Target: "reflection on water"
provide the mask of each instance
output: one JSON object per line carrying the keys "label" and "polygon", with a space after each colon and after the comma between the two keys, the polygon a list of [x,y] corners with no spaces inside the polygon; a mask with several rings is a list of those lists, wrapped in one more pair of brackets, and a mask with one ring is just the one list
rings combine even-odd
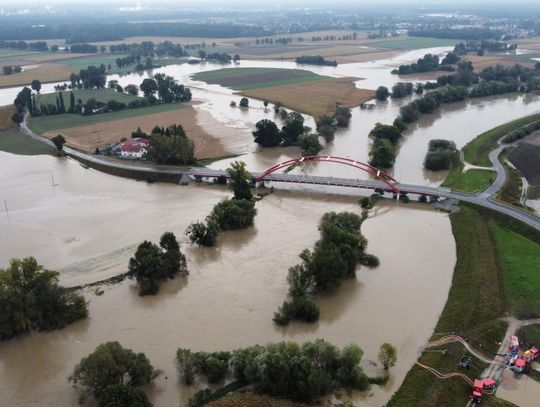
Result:
{"label": "reflection on water", "polygon": [[[174,357],[177,347],[187,347],[197,350],[221,350],[290,339],[301,342],[321,337],[341,346],[355,341],[366,351],[366,368],[373,369],[367,361],[375,360],[379,344],[388,340],[399,348],[399,362],[393,371],[394,381],[382,388],[375,387],[365,404],[373,406],[384,404],[399,385],[416,358],[420,347],[429,337],[446,299],[455,260],[455,248],[447,216],[424,205],[382,202],[363,225],[363,232],[369,240],[368,251],[380,257],[381,265],[376,269],[360,268],[355,280],[347,281],[335,295],[318,298],[322,319],[315,325],[293,324],[286,328],[278,328],[271,321],[273,313],[287,296],[286,270],[299,261],[298,254],[319,239],[317,224],[323,213],[330,210],[360,212],[356,197],[334,197],[284,191],[272,194],[257,203],[258,214],[253,228],[221,235],[217,248],[201,249],[182,242],[191,274],[163,284],[158,297],[138,297],[133,280],[106,288],[103,296],[95,296],[91,290],[85,293],[90,302],[90,317],[59,331],[36,334],[0,344],[0,405],[25,406],[35,403],[64,407],[76,405],[77,394],[66,381],[75,364],[102,342],[118,339],[124,346],[146,353],[156,367],[165,373],[150,390],[151,398],[157,407],[178,405],[179,398],[186,399],[191,391],[178,385]],[[84,169],[77,162],[49,157],[22,157],[0,153],[3,170],[0,179],[2,197],[9,197],[11,221],[0,215],[0,263],[3,267],[11,256],[34,255],[49,268],[66,268],[61,278],[65,284],[76,284],[122,272],[134,245],[145,239],[157,240],[162,231],[170,230],[180,237],[190,221],[203,218],[217,201],[228,194],[224,188],[199,186],[183,187],[165,184],[150,184],[123,179]],[[83,266],[97,257],[101,266],[95,270]],[[53,189],[47,180],[53,172],[58,186]]]}

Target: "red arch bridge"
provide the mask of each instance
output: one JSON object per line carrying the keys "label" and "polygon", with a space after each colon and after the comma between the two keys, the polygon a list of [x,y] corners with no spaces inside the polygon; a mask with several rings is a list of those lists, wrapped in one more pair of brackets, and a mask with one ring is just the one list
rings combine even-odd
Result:
{"label": "red arch bridge", "polygon": [[[440,188],[435,188],[400,184],[392,175],[369,164],[348,158],[335,156],[308,156],[290,159],[275,165],[262,173],[252,173],[257,186],[275,182],[335,186],[340,187],[361,188],[393,193],[398,197],[402,194],[411,193],[436,197],[442,196]],[[316,163],[331,163],[354,168],[368,174],[372,177],[367,179],[338,177],[319,175],[312,175],[293,171],[294,169],[311,165]],[[190,175],[201,178],[229,177],[226,171],[203,168],[195,168],[190,171]]]}

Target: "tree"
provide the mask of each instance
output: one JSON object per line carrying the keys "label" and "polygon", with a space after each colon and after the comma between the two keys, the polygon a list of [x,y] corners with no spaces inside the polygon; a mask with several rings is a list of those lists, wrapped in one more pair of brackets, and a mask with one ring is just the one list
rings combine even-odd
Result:
{"label": "tree", "polygon": [[21,113],[16,111],[12,114],[11,119],[17,126],[20,126],[20,122],[21,124],[24,120],[24,115]]}
{"label": "tree", "polygon": [[294,144],[298,141],[298,137],[303,133],[304,129],[304,118],[300,113],[292,112],[287,116],[286,123],[282,128],[283,142],[284,145],[289,145]]}
{"label": "tree", "polygon": [[52,138],[51,140],[59,152],[63,150],[63,147],[66,142],[65,138],[62,135],[58,134],[58,135]]}
{"label": "tree", "polygon": [[115,384],[107,387],[102,394],[99,404],[99,407],[152,407],[152,406],[143,390],[122,384]]}
{"label": "tree", "polygon": [[380,168],[389,168],[393,165],[395,158],[395,147],[389,140],[385,139],[376,139],[369,154],[371,159],[370,160],[370,165]]}
{"label": "tree", "polygon": [[178,371],[181,380],[184,384],[188,385],[192,384],[195,378],[196,370],[196,356],[188,349],[178,349],[176,355],[178,366]]}
{"label": "tree", "polygon": [[379,86],[376,90],[375,93],[376,99],[380,101],[385,101],[390,95],[390,93],[387,87],[383,86]]}
{"label": "tree", "polygon": [[220,232],[219,224],[214,218],[209,217],[206,222],[195,222],[189,225],[185,233],[189,238],[192,243],[195,243],[202,247],[211,247],[215,245],[218,236]]}
{"label": "tree", "polygon": [[399,140],[401,136],[401,132],[396,126],[392,125],[385,125],[380,123],[376,123],[375,127],[373,128],[369,134],[369,136],[376,140],[379,139],[385,139],[389,140],[392,144],[396,144]]}
{"label": "tree", "polygon": [[396,347],[389,343],[382,343],[379,349],[378,358],[381,363],[386,371],[391,367],[395,366],[397,359],[397,351]]}
{"label": "tree", "polygon": [[299,136],[300,146],[302,150],[301,152],[302,156],[316,156],[323,148],[319,141],[319,136],[316,134],[303,134]]}
{"label": "tree", "polygon": [[159,281],[169,278],[173,278],[176,274],[184,275],[188,274],[187,266],[185,256],[181,253],[179,245],[174,234],[170,232],[166,232],[161,237],[159,247],[149,241],[145,241],[139,245],[135,254],[130,260],[128,269],[130,277],[135,277],[139,284],[139,295],[155,294],[159,289]]}
{"label": "tree", "polygon": [[76,109],[75,104],[75,97],[73,92],[70,92],[70,102],[68,112],[71,113],[75,113]]}
{"label": "tree", "polygon": [[229,188],[233,191],[235,199],[243,199],[250,200],[252,199],[252,195],[250,187],[251,178],[252,178],[251,174],[247,171],[245,163],[240,161],[233,161],[227,171],[229,178]]}
{"label": "tree", "polygon": [[149,241],[145,241],[139,245],[135,254],[129,261],[128,271],[131,276],[134,276],[139,284],[139,294],[142,295],[156,294],[159,289],[159,280],[163,273],[164,266],[160,248],[156,245]]}
{"label": "tree", "polygon": [[145,78],[147,79],[144,79],[140,86],[141,91],[142,91],[145,97],[149,98],[150,96],[154,96],[158,88],[157,82],[153,79],[149,78]]}
{"label": "tree", "polygon": [[128,84],[124,89],[125,92],[130,95],[137,96],[139,92],[139,87],[138,89],[137,85],[132,84]]}
{"label": "tree", "polygon": [[248,108],[249,106],[249,100],[245,97],[241,99],[239,105],[242,108]]}
{"label": "tree", "polygon": [[40,92],[42,85],[41,87],[41,82],[39,80],[35,79],[36,80],[32,80],[31,84],[31,88],[38,93]]}
{"label": "tree", "polygon": [[80,384],[88,389],[95,397],[100,398],[108,387],[112,385],[125,385],[137,387],[147,384],[154,380],[158,374],[153,368],[150,362],[144,353],[135,353],[131,350],[123,348],[117,341],[100,344],[96,350],[80,361],[75,367],[72,376],[68,379],[75,384]]}
{"label": "tree", "polygon": [[0,269],[0,322],[0,340],[7,339],[27,332],[58,329],[87,316],[87,304],[83,296],[79,295],[76,291],[59,286],[57,272],[44,269],[32,256],[24,259],[11,259],[8,269]]}
{"label": "tree", "polygon": [[255,143],[259,144],[263,147],[273,147],[277,146],[281,143],[282,137],[280,132],[276,124],[272,121],[267,119],[263,119],[256,123],[256,129],[253,133]]}
{"label": "tree", "polygon": [[226,199],[215,205],[210,216],[218,223],[220,230],[229,230],[242,229],[252,225],[256,213],[255,204],[251,199]]}
{"label": "tree", "polygon": [[268,100],[264,100],[263,103],[263,104],[265,108],[265,110],[266,110],[269,104]]}

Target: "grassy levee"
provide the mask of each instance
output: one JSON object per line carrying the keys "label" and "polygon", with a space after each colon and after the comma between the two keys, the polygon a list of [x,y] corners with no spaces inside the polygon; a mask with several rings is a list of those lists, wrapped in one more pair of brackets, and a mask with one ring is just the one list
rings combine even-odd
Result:
{"label": "grassy levee", "polygon": [[52,155],[56,154],[56,149],[50,146],[35,140],[20,132],[18,128],[8,128],[10,129],[0,130],[0,151],[21,155]]}
{"label": "grassy levee", "polygon": [[496,177],[495,171],[475,169],[469,169],[468,171],[455,175],[452,171],[442,184],[443,187],[448,187],[461,192],[469,193],[473,193],[485,190],[488,187],[493,183]]}
{"label": "grassy levee", "polygon": [[521,173],[516,169],[511,167],[507,164],[506,160],[509,154],[509,150],[505,150],[500,156],[500,160],[503,164],[507,175],[506,181],[502,189],[496,193],[496,198],[503,202],[519,207],[522,207],[521,202],[520,204],[521,193],[523,186],[523,182],[521,177]]}
{"label": "grassy levee", "polygon": [[[536,259],[540,257],[540,232],[514,219],[487,209],[463,203],[459,211],[450,215],[453,233],[456,241],[457,259],[448,299],[439,319],[432,339],[436,339],[447,333],[455,332],[469,338],[482,344],[484,349],[494,353],[506,330],[506,324],[498,319],[507,312],[516,312],[517,316],[522,316],[521,311],[527,309],[529,315],[538,315],[540,311],[539,293],[531,294],[539,285],[534,285],[540,272]],[[471,387],[461,379],[440,380],[425,370],[415,365],[408,373],[402,385],[389,403],[388,407],[415,406],[432,406],[449,407],[465,405]],[[419,362],[430,366],[444,373],[459,371],[457,362],[464,349],[459,345],[455,344],[446,347],[448,352],[444,354],[428,350],[421,355]],[[512,406],[513,404],[489,395],[481,402],[484,406]],[[484,365],[475,359],[475,369],[460,371],[473,378],[479,375]]]}
{"label": "grassy levee", "polygon": [[494,128],[478,136],[462,148],[466,161],[471,164],[481,166],[491,166],[489,159],[489,154],[497,145],[498,140],[510,131],[540,119],[540,113],[539,113],[521,118]]}
{"label": "grassy levee", "polygon": [[188,105],[177,103],[162,104],[140,108],[130,109],[114,112],[97,114],[86,116],[75,114],[65,114],[46,116],[33,117],[29,119],[28,125],[34,132],[39,133],[80,126],[117,120],[132,117],[148,115],[177,109]]}
{"label": "grassy levee", "polygon": [[45,104],[56,104],[56,99],[61,92],[66,109],[69,107],[70,93],[73,92],[75,99],[75,104],[80,99],[84,105],[90,98],[93,98],[100,102],[106,103],[110,100],[115,100],[119,102],[127,104],[132,101],[138,99],[138,97],[117,92],[111,89],[87,90],[78,90],[76,89],[72,91],[71,90],[59,92],[40,94],[36,100],[36,105]]}

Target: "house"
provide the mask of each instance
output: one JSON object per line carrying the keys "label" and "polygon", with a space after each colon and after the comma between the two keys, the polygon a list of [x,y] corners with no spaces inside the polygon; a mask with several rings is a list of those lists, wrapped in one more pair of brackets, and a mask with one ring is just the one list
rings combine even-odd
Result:
{"label": "house", "polygon": [[141,137],[132,139],[122,142],[119,146],[119,153],[122,158],[139,159],[144,158],[148,150],[149,140],[146,138]]}

